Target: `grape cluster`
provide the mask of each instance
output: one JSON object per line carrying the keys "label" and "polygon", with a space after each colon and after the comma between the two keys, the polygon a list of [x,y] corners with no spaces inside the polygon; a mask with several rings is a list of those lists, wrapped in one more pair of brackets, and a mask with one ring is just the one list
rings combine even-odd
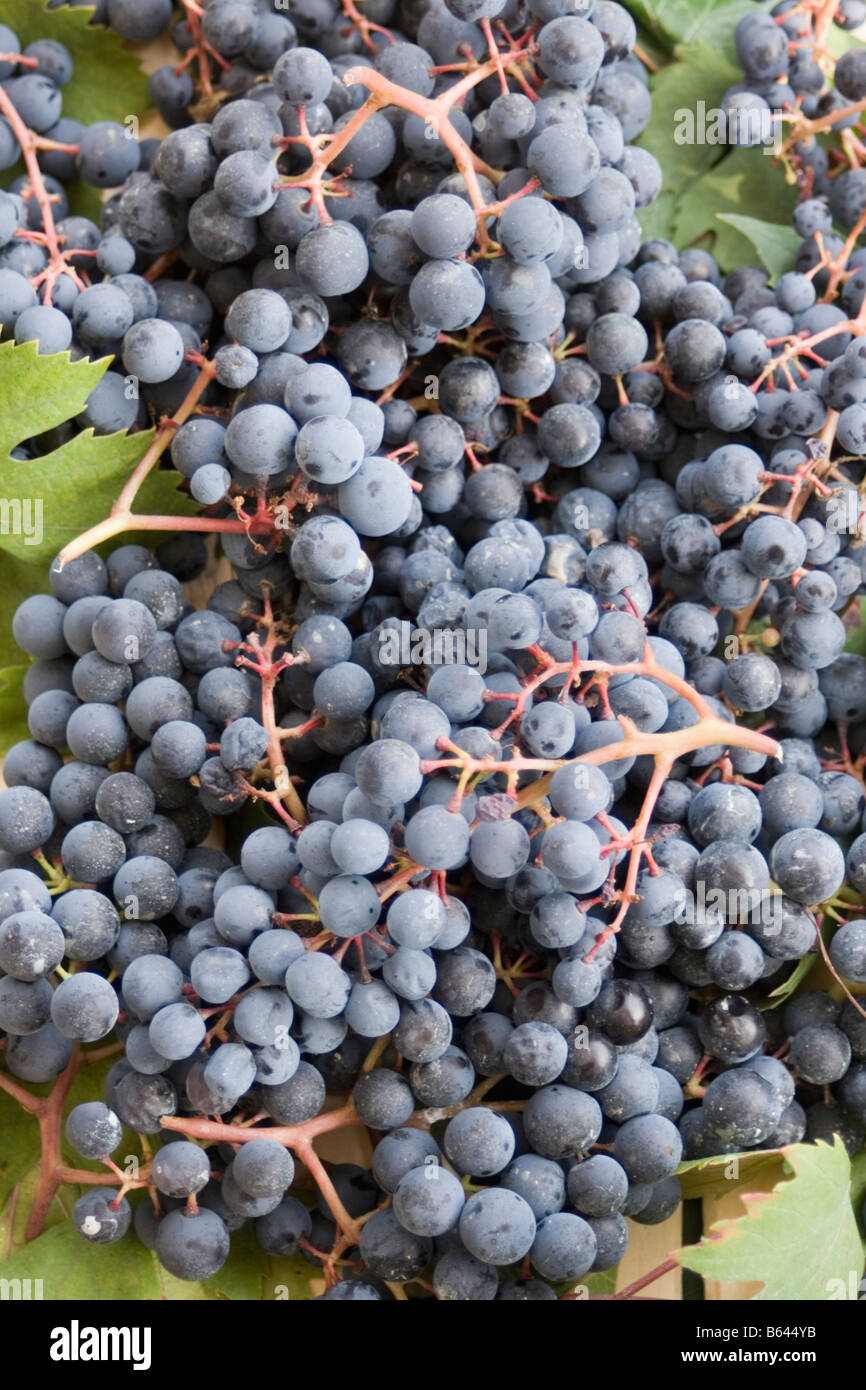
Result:
{"label": "grape cluster", "polygon": [[[866,1035],[859,1006],[812,990],[773,1010],[771,996],[821,944],[821,921],[843,918],[827,952],[838,978],[866,982],[866,816],[862,776],[866,659],[845,652],[844,610],[866,587],[858,492],[866,443],[866,372],[857,251],[841,266],[830,228],[855,226],[816,176],[794,217],[803,243],[797,268],[776,282],[750,266],[723,275],[709,252],[643,239],[635,216],[661,189],[659,164],[635,144],[651,108],[631,15],[613,0],[589,0],[576,14],[546,0],[378,4],[343,32],[329,3],[298,3],[290,19],[246,0],[214,0],[194,23],[228,63],[209,119],[192,122],[183,71],[159,79],[169,136],[140,144],[105,126],[59,130],[62,53],[30,45],[0,91],[3,126],[41,165],[45,191],[78,175],[111,190],[100,225],[54,217],[33,181],[0,195],[0,315],[7,335],[78,355],[115,357],[78,423],[104,433],[149,423],[204,514],[157,548],[68,546],[14,617],[14,638],[32,662],[25,679],[30,738],[8,752],[0,801],[0,1018],[7,1071],[23,1082],[51,1082],[73,1064],[78,1044],[121,1041],[102,1101],[72,1108],[66,1139],[82,1159],[111,1161],[129,1129],[161,1143],[141,1178],[87,1191],[73,1209],[77,1231],[98,1245],[134,1232],[174,1276],[199,1281],[222,1267],[233,1231],[251,1221],[262,1249],[324,1265],[328,1300],[376,1300],[424,1275],[439,1299],[542,1299],[622,1259],[631,1220],[654,1225],[677,1209],[679,1161],[840,1135],[853,1152],[866,1137]],[[787,29],[761,12],[739,26],[750,91],[788,70]],[[375,1139],[372,1170],[321,1163],[311,1141],[328,1127],[361,1122]],[[110,0],[98,14],[130,39],[162,31],[166,6]],[[216,532],[233,574],[194,609],[183,584],[209,573],[205,530]],[[312,1211],[298,1196],[297,1161],[321,1189]],[[465,643],[435,654],[436,635]]]}
{"label": "grape cluster", "polygon": [[[837,65],[833,59],[832,83],[827,81],[827,31],[830,23],[843,30],[854,30],[866,23],[866,6],[862,0],[844,0],[821,16],[814,10],[798,7],[794,0],[781,0],[769,9],[761,8],[742,17],[735,29],[736,54],[744,77],[725,92],[723,107],[729,117],[728,134],[731,144],[750,146],[788,133],[792,116],[827,120],[823,129],[846,130],[857,124],[857,113],[851,114],[846,108],[866,95],[863,64],[854,48],[842,56]],[[812,193],[823,196],[830,195],[828,150],[811,135],[794,128],[794,142]]]}
{"label": "grape cluster", "polygon": [[[61,115],[63,88],[72,76],[73,62],[66,48],[54,39],[42,39],[25,46],[18,65],[11,61],[0,64],[7,73],[0,117],[0,169],[9,169],[20,160],[24,138],[29,156],[34,159],[39,193],[31,169],[13,179],[0,198],[0,323],[4,337],[37,344],[40,353],[55,354],[73,348],[73,355],[97,357],[114,351],[136,316],[129,298],[121,292],[122,276],[134,267],[137,253],[131,243],[86,218],[69,213],[68,181],[79,178],[96,188],[112,187],[137,170],[150,142],[131,140],[125,127],[109,121],[86,125]],[[134,400],[131,408],[103,419],[102,432],[125,428],[138,420],[138,405]],[[14,54],[20,46],[13,32],[0,24],[0,46]]]}

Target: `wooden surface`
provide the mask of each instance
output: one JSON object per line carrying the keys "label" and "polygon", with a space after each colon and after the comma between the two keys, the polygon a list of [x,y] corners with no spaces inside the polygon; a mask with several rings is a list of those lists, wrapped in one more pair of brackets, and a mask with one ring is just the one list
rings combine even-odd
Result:
{"label": "wooden surface", "polygon": [[[667,1260],[671,1254],[683,1245],[682,1228],[682,1214],[681,1209],[661,1225],[645,1227],[629,1220],[629,1241],[626,1253],[618,1269],[617,1291],[620,1291]],[[670,1272],[646,1289],[646,1296],[658,1299],[677,1300],[682,1299],[682,1270],[678,1268]]]}

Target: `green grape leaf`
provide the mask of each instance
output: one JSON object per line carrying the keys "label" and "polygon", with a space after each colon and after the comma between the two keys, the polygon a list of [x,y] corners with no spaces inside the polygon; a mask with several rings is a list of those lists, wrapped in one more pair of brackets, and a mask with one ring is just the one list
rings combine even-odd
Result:
{"label": "green grape leaf", "polygon": [[308,1301],[311,1297],[310,1281],[324,1277],[320,1269],[310,1264],[300,1256],[278,1257],[265,1254],[256,1239],[253,1228],[249,1225],[232,1235],[230,1256],[222,1270],[205,1282],[204,1286],[211,1296],[240,1301],[270,1301],[287,1302]]}
{"label": "green grape leaf", "polygon": [[[46,566],[65,543],[102,520],[153,437],[153,431],[95,436],[91,429],[83,430],[37,461],[11,458],[11,451],[25,440],[59,426],[80,413],[89,394],[112,360],[71,362],[68,353],[40,357],[34,344],[0,343],[0,569],[0,661],[11,664],[21,659],[11,639],[11,621],[16,605],[28,594],[47,588]],[[147,478],[134,504],[137,512],[180,516],[194,514],[198,509],[189,497],[177,491],[179,479],[173,470],[156,470]]]}
{"label": "green grape leaf", "polygon": [[40,1139],[37,1121],[23,1110],[16,1100],[3,1091],[0,1095],[0,1131],[4,1135],[0,1161],[0,1210],[4,1206],[11,1192],[38,1163],[40,1154]]}
{"label": "green grape leaf", "polygon": [[90,25],[92,9],[65,7],[48,10],[36,0],[2,0],[2,22],[14,31],[23,47],[37,38],[53,38],[67,48],[73,59],[73,76],[63,90],[63,114],[88,124],[103,120],[123,121],[126,116],[141,112],[148,106],[146,78],[136,57],[125,49],[117,35],[104,27]]}
{"label": "green grape leaf", "polygon": [[743,1194],[746,1216],[717,1222],[699,1244],[679,1250],[676,1257],[681,1264],[707,1278],[723,1283],[754,1281],[763,1284],[756,1301],[818,1301],[847,1296],[841,1291],[859,1283],[863,1267],[863,1248],[851,1202],[851,1162],[838,1136],[832,1147],[824,1143],[792,1145],[781,1152],[793,1176],[777,1184],[771,1193]]}
{"label": "green grape leaf", "polygon": [[680,45],[693,43],[698,38],[729,56],[734,54],[733,32],[738,21],[743,15],[754,12],[754,5],[748,0],[697,0],[634,0],[629,9],[635,19],[639,21],[658,42],[671,52]]}
{"label": "green grape leaf", "polygon": [[866,657],[866,599],[862,599],[860,604],[859,617],[859,623],[849,629],[844,650]]}
{"label": "green grape leaf", "polygon": [[103,205],[99,190],[94,188],[81,180],[77,179],[72,181],[66,186],[69,199],[69,209],[70,215],[85,217],[99,226],[100,212]]}
{"label": "green grape leaf", "polygon": [[757,252],[761,262],[770,274],[771,283],[775,283],[781,274],[793,268],[796,255],[802,241],[792,226],[781,226],[738,214],[720,213],[717,218],[744,235]]}
{"label": "green grape leaf", "polygon": [[858,36],[863,30],[844,30],[832,22],[825,37],[825,45],[832,55],[837,59],[850,49],[864,47],[863,40]]}
{"label": "green grape leaf", "polygon": [[[105,358],[92,362],[85,358],[73,363],[68,352],[44,356],[39,354],[35,343],[16,344],[10,340],[0,344],[0,457],[4,458],[2,481],[7,495],[15,492],[8,486],[5,455],[26,440],[55,428],[82,411],[89,395],[106,371],[112,359]],[[31,479],[37,471],[31,463],[29,471]]]}
{"label": "green grape leaf", "polygon": [[677,206],[677,199],[673,193],[663,190],[655,201],[645,208],[639,210],[636,215],[640,224],[644,240],[655,238],[669,240],[675,225]]}
{"label": "green grape leaf", "polygon": [[612,1269],[585,1276],[580,1282],[581,1286],[586,1288],[590,1295],[613,1295],[616,1291],[618,1272],[618,1265]]}
{"label": "green grape leaf", "polygon": [[659,41],[655,35],[638,22],[637,27],[637,46],[643,58],[648,60],[647,67],[651,64],[657,69],[665,65],[669,60],[669,53],[667,47]]}
{"label": "green grape leaf", "polygon": [[678,204],[687,188],[723,158],[726,147],[708,142],[705,113],[718,105],[725,90],[737,77],[737,70],[706,42],[696,42],[683,49],[680,61],[669,65],[651,78],[652,116],[637,142],[655,156],[663,170],[663,190],[657,201],[641,211],[640,220],[645,236],[670,237],[675,227]]}
{"label": "green grape leaf", "polygon": [[[218,1273],[200,1284],[177,1279],[161,1267],[155,1254],[140,1243],[132,1231],[115,1244],[96,1248],[80,1238],[70,1220],[60,1219],[31,1243],[21,1247],[1,1265],[3,1279],[42,1279],[42,1298],[52,1301],[207,1301],[212,1300],[257,1301],[261,1300],[306,1301],[311,1297],[310,1280],[320,1273],[301,1259],[279,1259],[263,1254],[251,1229],[233,1234],[229,1259]],[[70,1204],[85,1188],[65,1188]],[[146,1193],[140,1200],[150,1200]]]}
{"label": "green grape leaf", "polygon": [[[170,1296],[164,1286],[155,1256],[131,1234],[114,1244],[98,1247],[89,1244],[80,1237],[69,1220],[55,1225],[12,1255],[2,1266],[3,1279],[41,1280],[41,1296],[48,1301],[130,1301],[155,1300]],[[183,1285],[187,1298],[194,1297],[194,1285]]]}
{"label": "green grape leaf", "polygon": [[13,744],[30,736],[26,720],[27,711],[22,688],[24,676],[27,669],[26,665],[18,665],[0,669],[0,756],[4,755]]}
{"label": "green grape leaf", "polygon": [[[0,661],[10,668],[28,661],[11,636],[11,623],[16,607],[33,592],[48,592],[47,569],[40,565],[20,560],[3,548],[3,536],[0,532]],[[18,721],[26,717],[23,703],[17,706]]]}
{"label": "green grape leaf", "polygon": [[[201,1284],[174,1279],[131,1232],[117,1244],[97,1249],[80,1238],[69,1220],[73,1204],[88,1186],[78,1183],[62,1185],[47,1215],[42,1234],[25,1246],[24,1235],[28,1214],[39,1176],[40,1148],[38,1123],[11,1097],[0,1090],[0,1126],[5,1137],[0,1163],[0,1249],[7,1247],[13,1252],[0,1265],[3,1279],[43,1279],[43,1299],[200,1301],[205,1300],[307,1301],[311,1296],[311,1281],[321,1277],[321,1272],[300,1257],[280,1258],[263,1253],[251,1226],[232,1236],[230,1256],[222,1270]],[[117,1056],[109,1055],[79,1068],[63,1110],[66,1115],[74,1105],[104,1097],[105,1076]],[[126,1128],[113,1157],[119,1168],[134,1177],[142,1156],[140,1137]],[[75,1170],[105,1171],[100,1163],[83,1159],[63,1141],[63,1161]],[[50,1094],[51,1083],[25,1087],[37,1097]],[[151,1199],[144,1191],[132,1193],[132,1205]],[[17,1189],[17,1203],[9,1200],[13,1188]]]}
{"label": "green grape leaf", "polygon": [[[38,1180],[41,1155],[38,1121],[4,1093],[0,1093],[0,1119],[5,1137],[14,1138],[16,1157],[9,1181],[4,1183],[5,1172],[0,1167],[0,1211],[12,1183],[18,1185],[17,1199],[14,1212],[7,1209],[0,1221],[0,1250],[6,1244],[2,1225],[11,1244],[23,1243],[28,1215]],[[72,1082],[64,1107],[65,1115],[76,1105],[88,1101],[103,1100],[106,1074],[123,1049],[118,1043],[109,1056],[99,1056],[93,1061],[83,1061]],[[60,1188],[45,1220],[45,1230],[67,1218],[74,1202],[84,1189],[77,1185],[64,1184]],[[140,1137],[125,1128],[122,1140],[114,1156],[118,1165],[128,1172],[141,1158]],[[62,1133],[62,1161],[73,1169],[105,1172],[101,1164],[84,1159],[69,1146]],[[54,1083],[17,1082],[35,1098],[50,1096]],[[14,1145],[4,1144],[4,1156]],[[80,1057],[88,1058],[85,1050]]]}
{"label": "green grape leaf", "polygon": [[610,1269],[586,1275],[576,1281],[558,1282],[553,1285],[555,1291],[560,1298],[566,1294],[576,1295],[574,1301],[587,1301],[590,1297],[599,1295],[612,1296],[616,1291],[619,1265]]}
{"label": "green grape leaf", "polygon": [[763,1150],[732,1154],[726,1154],[682,1162],[676,1172],[681,1186],[684,1200],[700,1198],[715,1198],[735,1192],[759,1173],[777,1169],[782,1173],[783,1157],[781,1150]]}
{"label": "green grape leaf", "polygon": [[858,1210],[866,1195],[866,1146],[855,1155],[852,1161],[851,1182],[851,1195],[855,1210]]}
{"label": "green grape leaf", "polygon": [[748,207],[754,216],[749,220],[780,226],[791,216],[796,200],[796,189],[787,183],[783,173],[762,150],[739,147],[731,151],[710,170],[691,184],[680,200],[673,238],[677,246],[686,246],[699,241],[706,242],[724,272],[738,265],[755,263],[755,245],[743,232],[722,218],[728,214],[739,214],[742,207]]}

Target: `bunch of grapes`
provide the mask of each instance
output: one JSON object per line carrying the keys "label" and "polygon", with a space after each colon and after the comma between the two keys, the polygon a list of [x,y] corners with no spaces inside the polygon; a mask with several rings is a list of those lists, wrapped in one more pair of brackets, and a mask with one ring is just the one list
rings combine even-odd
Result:
{"label": "bunch of grapes", "polygon": [[[614,0],[458,0],[354,6],[299,0],[289,17],[248,0],[190,5],[172,33],[189,58],[152,81],[171,134],[139,143],[111,122],[81,128],[60,113],[72,61],[60,44],[0,31],[0,155],[7,168],[23,153],[27,172],[0,195],[0,324],[40,352],[115,358],[69,431],[158,428],[112,516],[63,551],[14,618],[14,638],[32,661],[25,679],[30,738],[8,752],[0,801],[0,1014],[7,1084],[55,1082],[60,1103],[89,1044],[122,1045],[101,1101],[72,1107],[65,1133],[80,1157],[106,1165],[73,1210],[82,1237],[102,1245],[134,1232],[176,1277],[200,1281],[223,1266],[233,1232],[251,1221],[262,1249],[324,1267],[328,1300],[390,1299],[394,1285],[449,1300],[548,1299],[623,1258],[630,1219],[654,1225],[677,1210],[679,1161],[840,1136],[854,1153],[866,1137],[866,1016],[844,982],[866,982],[865,659],[845,652],[845,613],[866,587],[859,507],[866,439],[862,170],[829,175],[815,124],[866,98],[863,66],[848,54],[827,85],[821,23],[788,1],[742,20],[736,35],[746,75],[727,105],[773,111],[800,182],[798,267],[777,280],[748,265],[723,275],[710,253],[642,237],[636,214],[659,194],[662,169],[635,141],[650,118],[650,99],[630,13]],[[152,549],[120,542],[139,486],[155,467],[171,467],[203,512],[193,518],[135,517],[135,529],[174,533]],[[155,37],[173,20],[170,4],[111,1],[96,15],[131,40]],[[374,1140],[372,1171],[319,1159],[313,1141],[328,1130],[361,1125]],[[848,1001],[816,989],[771,1006],[799,962],[823,952]],[[64,184],[77,176],[108,191],[100,226],[66,214]],[[209,533],[233,571],[194,609],[184,584],[211,575]],[[143,1138],[136,1176],[117,1165],[126,1127]],[[45,1163],[33,1234],[60,1180]],[[24,442],[19,455],[38,463],[57,433]],[[846,0],[834,18],[853,24],[860,0]]]}

